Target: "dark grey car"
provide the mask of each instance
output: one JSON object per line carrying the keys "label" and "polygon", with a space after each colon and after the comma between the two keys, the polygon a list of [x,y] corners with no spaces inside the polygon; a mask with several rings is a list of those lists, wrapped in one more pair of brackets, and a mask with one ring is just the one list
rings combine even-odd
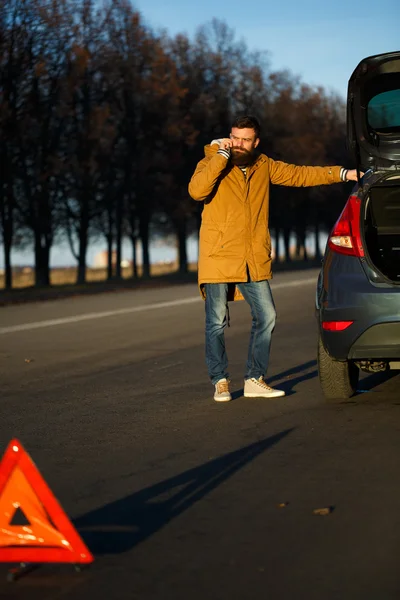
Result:
{"label": "dark grey car", "polygon": [[358,172],[365,173],[353,190],[339,218],[329,236],[316,291],[316,305],[319,328],[318,353],[319,378],[326,400],[347,399],[355,393],[360,370],[374,372],[389,369],[400,369],[400,51],[365,58],[357,67],[349,80],[347,108],[347,132],[348,144],[355,156]]}

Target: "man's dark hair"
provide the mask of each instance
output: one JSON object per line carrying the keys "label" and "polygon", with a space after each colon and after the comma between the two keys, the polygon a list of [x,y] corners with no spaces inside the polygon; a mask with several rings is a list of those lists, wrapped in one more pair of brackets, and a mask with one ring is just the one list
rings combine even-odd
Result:
{"label": "man's dark hair", "polygon": [[241,116],[237,116],[232,123],[232,127],[241,129],[246,128],[254,129],[257,138],[259,138],[261,129],[260,124],[256,117],[249,115],[243,115]]}

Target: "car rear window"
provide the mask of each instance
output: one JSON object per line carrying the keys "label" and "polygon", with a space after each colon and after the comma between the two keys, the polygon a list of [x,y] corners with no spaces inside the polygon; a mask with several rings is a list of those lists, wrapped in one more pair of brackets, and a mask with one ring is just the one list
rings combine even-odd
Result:
{"label": "car rear window", "polygon": [[394,89],[385,91],[374,96],[369,100],[367,108],[368,122],[371,128],[378,132],[387,133],[398,132],[400,129],[400,89]]}

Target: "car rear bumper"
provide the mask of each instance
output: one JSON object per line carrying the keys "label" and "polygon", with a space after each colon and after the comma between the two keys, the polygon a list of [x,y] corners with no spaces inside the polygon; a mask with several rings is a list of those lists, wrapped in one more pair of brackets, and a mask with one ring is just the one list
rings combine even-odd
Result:
{"label": "car rear bumper", "polygon": [[395,359],[400,358],[400,322],[382,323],[371,327],[363,333],[360,336],[352,346],[349,351],[348,358],[353,359]]}
{"label": "car rear bumper", "polygon": [[[327,352],[336,360],[359,359],[383,360],[385,359],[400,359],[400,286],[393,287],[387,284],[374,284],[368,279],[361,260],[354,257],[346,257],[328,252],[328,259],[324,261],[317,287],[316,308],[322,342]],[[354,321],[349,327],[342,331],[327,331],[322,328],[323,321]]]}

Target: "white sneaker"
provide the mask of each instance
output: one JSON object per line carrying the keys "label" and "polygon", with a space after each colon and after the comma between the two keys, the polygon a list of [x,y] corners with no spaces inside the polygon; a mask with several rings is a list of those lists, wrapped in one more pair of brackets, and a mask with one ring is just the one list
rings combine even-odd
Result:
{"label": "white sneaker", "polygon": [[225,378],[223,378],[216,383],[215,387],[214,400],[220,402],[226,402],[231,400],[232,398],[229,389],[229,381]]}
{"label": "white sneaker", "polygon": [[269,386],[264,380],[263,376],[260,376],[258,379],[252,378],[245,380],[244,385],[244,397],[253,397],[274,398],[278,397],[285,396],[285,392],[282,390],[275,389]]}

